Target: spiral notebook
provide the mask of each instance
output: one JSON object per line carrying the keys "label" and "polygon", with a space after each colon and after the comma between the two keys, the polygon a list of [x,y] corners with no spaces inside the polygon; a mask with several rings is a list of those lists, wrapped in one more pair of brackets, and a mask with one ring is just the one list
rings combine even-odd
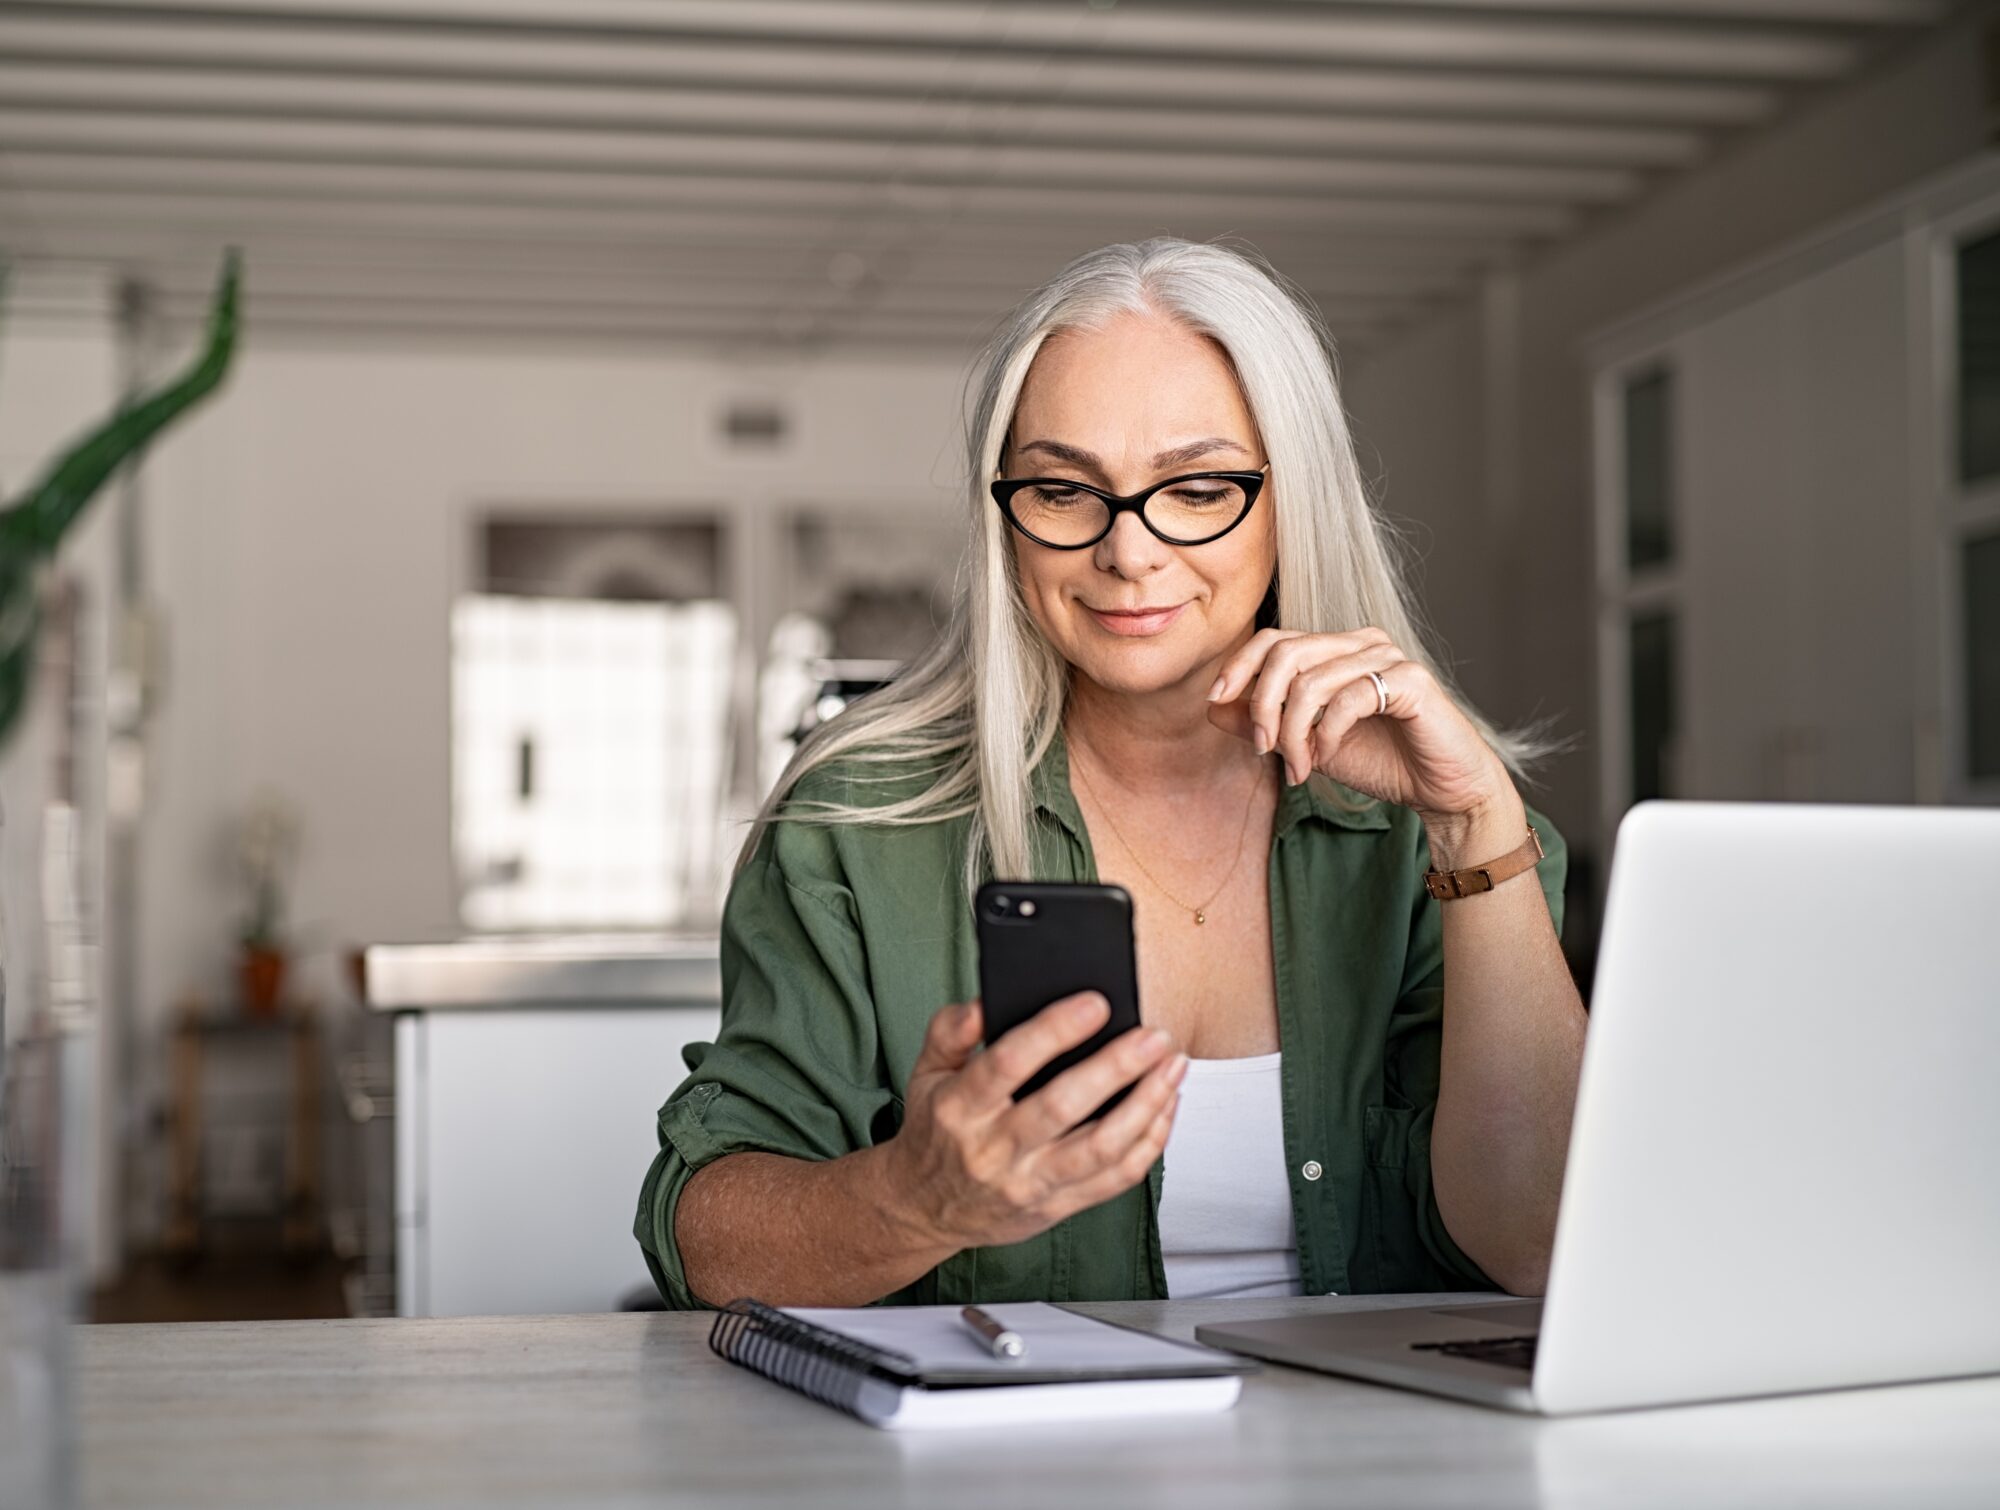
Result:
{"label": "spiral notebook", "polygon": [[990,1426],[1222,1411],[1236,1402],[1243,1376],[1258,1366],[1228,1353],[1114,1326],[1037,1302],[989,1305],[985,1310],[1023,1337],[1028,1349],[1020,1359],[996,1358],[965,1325],[956,1306],[780,1309],[741,1299],[718,1314],[709,1341],[716,1354],[874,1425],[895,1430]]}

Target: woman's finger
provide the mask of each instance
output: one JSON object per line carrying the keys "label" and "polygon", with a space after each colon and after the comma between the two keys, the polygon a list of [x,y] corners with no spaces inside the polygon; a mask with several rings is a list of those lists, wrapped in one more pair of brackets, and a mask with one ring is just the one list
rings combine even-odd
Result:
{"label": "woman's finger", "polygon": [[912,1071],[912,1078],[925,1072],[948,1073],[962,1068],[971,1057],[980,1040],[982,1028],[982,1003],[975,1000],[942,1008],[931,1017]]}
{"label": "woman's finger", "polygon": [[1109,1001],[1099,992],[1083,992],[1054,1001],[1025,1021],[1010,1029],[967,1066],[962,1077],[968,1097],[974,1104],[996,1111],[1007,1108],[1014,1091],[1058,1055],[1087,1041],[1110,1017]]}
{"label": "woman's finger", "polygon": [[1388,642],[1310,666],[1294,676],[1279,719],[1277,747],[1285,762],[1288,782],[1298,784],[1316,767],[1314,726],[1323,726],[1323,719],[1332,716],[1332,707],[1341,690],[1358,681],[1373,695],[1373,682],[1367,678],[1368,671],[1383,671],[1402,660],[1401,651]]}
{"label": "woman's finger", "polygon": [[1208,694],[1209,702],[1231,702],[1237,699],[1253,680],[1270,650],[1283,640],[1299,637],[1302,632],[1271,628],[1256,631],[1246,643],[1226,658],[1216,680]]}
{"label": "woman's finger", "polygon": [[1156,1064],[1117,1107],[1095,1122],[1076,1127],[1044,1150],[1038,1166],[1053,1187],[1062,1187],[1093,1177],[1118,1161],[1145,1132],[1176,1094],[1187,1073],[1187,1056],[1177,1053]]}
{"label": "woman's finger", "polygon": [[1142,1027],[1119,1035],[1085,1060],[1065,1070],[1005,1114],[1015,1146],[1026,1149],[1048,1144],[1068,1133],[1120,1088],[1131,1084],[1173,1053],[1171,1037],[1159,1029]]}
{"label": "woman's finger", "polygon": [[1248,743],[1252,741],[1254,731],[1249,710],[1242,701],[1224,703],[1210,703],[1207,708],[1207,716],[1212,725]]}
{"label": "woman's finger", "polygon": [[1283,708],[1298,674],[1311,666],[1390,642],[1381,630],[1370,629],[1355,635],[1318,635],[1298,637],[1274,647],[1266,659],[1248,699],[1254,724],[1253,744],[1262,754],[1277,748]]}
{"label": "woman's finger", "polygon": [[1112,1162],[1097,1173],[1065,1188],[1059,1197],[1058,1208],[1061,1217],[1098,1205],[1143,1181],[1166,1148],[1179,1103],[1177,1091],[1139,1137]]}
{"label": "woman's finger", "polygon": [[1287,641],[1304,638],[1322,642],[1328,655],[1349,653],[1389,639],[1387,632],[1374,626],[1366,626],[1357,630],[1315,635],[1309,635],[1302,631],[1272,628],[1258,631],[1224,662],[1216,682],[1210,689],[1209,701],[1219,703],[1232,702],[1243,696],[1260,673],[1266,658],[1275,647]]}
{"label": "woman's finger", "polygon": [[1406,660],[1398,660],[1388,666],[1375,668],[1381,676],[1388,701],[1385,707],[1372,679],[1363,674],[1341,687],[1329,703],[1325,715],[1312,731],[1311,756],[1315,763],[1330,761],[1338,751],[1345,738],[1362,719],[1376,716],[1397,717],[1399,705],[1408,703],[1408,678],[1423,669]]}

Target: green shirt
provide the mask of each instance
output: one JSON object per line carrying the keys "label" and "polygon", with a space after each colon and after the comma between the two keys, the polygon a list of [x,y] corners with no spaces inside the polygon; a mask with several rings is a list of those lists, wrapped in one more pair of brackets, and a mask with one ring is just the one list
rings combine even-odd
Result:
{"label": "green shirt", "polygon": [[[829,1159],[892,1137],[902,1121],[902,1092],[934,1012],[979,995],[974,917],[961,878],[968,818],[917,826],[773,823],[728,892],[721,928],[722,1022],[716,1042],[686,1049],[690,1072],[658,1113],[659,1151],[644,1180],[634,1229],[668,1306],[695,1309],[674,1238],[675,1204],[690,1174],[716,1157],[754,1149],[806,1160]],[[1428,1145],[1438,1092],[1443,989],[1441,906],[1421,884],[1430,851],[1418,816],[1337,788],[1360,811],[1346,811],[1313,781],[1283,790],[1275,815],[1268,882],[1282,1072],[1283,1136],[1304,1292],[1440,1291],[1495,1287],[1448,1235],[1433,1195]],[[889,1304],[1158,1299],[1168,1295],[1157,1224],[1165,1160],[1138,1186],[1021,1243],[961,1251],[885,1301]],[[1071,792],[1061,734],[1032,776],[1038,879],[1096,881],[1090,836]],[[800,800],[884,801],[917,788],[852,784],[833,765],[813,772],[794,792]],[[1547,852],[1537,873],[1559,933],[1567,848],[1544,817],[1529,809]]]}

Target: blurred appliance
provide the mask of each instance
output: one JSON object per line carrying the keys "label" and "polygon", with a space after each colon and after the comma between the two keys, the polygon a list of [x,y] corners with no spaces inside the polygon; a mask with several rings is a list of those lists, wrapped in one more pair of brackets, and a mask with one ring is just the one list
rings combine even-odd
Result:
{"label": "blurred appliance", "polygon": [[623,1297],[652,1284],[632,1228],[641,1182],[657,1149],[656,1112],[685,1076],[682,1049],[715,1036],[720,1022],[719,951],[715,937],[485,938],[437,945],[376,945],[364,950],[365,1000],[394,1019],[395,1310],[401,1316],[580,1313],[617,1310]]}

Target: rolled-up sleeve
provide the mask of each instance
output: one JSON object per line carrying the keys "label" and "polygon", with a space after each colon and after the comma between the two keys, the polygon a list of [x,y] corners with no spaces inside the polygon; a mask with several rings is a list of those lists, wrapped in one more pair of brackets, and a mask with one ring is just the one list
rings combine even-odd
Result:
{"label": "rolled-up sleeve", "polygon": [[[1433,1291],[1466,1287],[1499,1288],[1449,1235],[1435,1199],[1430,1156],[1431,1137],[1439,1091],[1444,993],[1442,909],[1445,905],[1419,887],[1402,993],[1392,1014],[1384,1061],[1385,1104],[1368,1109],[1367,1142],[1373,1172],[1401,1198],[1385,1201],[1378,1215],[1377,1250],[1382,1290]],[[1545,853],[1536,870],[1558,938],[1561,934],[1567,862],[1566,842],[1546,817],[1529,808],[1528,819],[1538,832]],[[1419,828],[1419,875],[1428,863],[1428,847]]]}
{"label": "rolled-up sleeve", "polygon": [[691,1174],[713,1160],[736,1152],[761,1151],[806,1160],[826,1160],[872,1144],[894,1102],[883,1062],[862,942],[831,837],[824,827],[784,821],[768,828],[756,854],[734,879],[724,906],[720,945],[722,1022],[715,1042],[690,1045],[684,1053],[689,1073],[658,1113],[659,1150],[643,1181],[634,1230],[661,1295],[671,1309],[697,1309],[706,1304],[689,1291],[675,1233],[677,1201]]}

